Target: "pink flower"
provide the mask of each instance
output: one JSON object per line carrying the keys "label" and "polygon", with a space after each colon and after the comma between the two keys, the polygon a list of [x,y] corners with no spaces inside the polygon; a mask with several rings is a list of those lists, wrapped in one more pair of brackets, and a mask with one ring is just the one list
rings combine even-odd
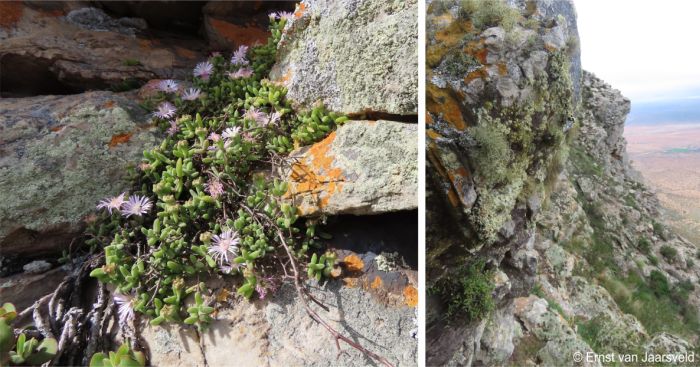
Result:
{"label": "pink flower", "polygon": [[280,11],[282,12],[273,12],[269,14],[269,18],[277,20],[282,20],[280,19],[288,20],[292,18],[293,17],[293,13],[285,11]]}
{"label": "pink flower", "polygon": [[224,187],[220,180],[216,179],[217,178],[213,178],[209,180],[209,181],[205,186],[206,191],[214,198],[217,198],[224,193]]}
{"label": "pink flower", "polygon": [[201,90],[199,89],[193,88],[189,88],[183,93],[182,98],[183,100],[192,101],[197,99],[200,98],[201,94]]}
{"label": "pink flower", "polygon": [[129,201],[124,204],[122,209],[123,211],[123,215],[128,218],[132,215],[140,216],[149,212],[152,207],[152,203],[150,201],[147,197],[143,196],[134,195],[129,197]]}
{"label": "pink flower", "polygon": [[247,78],[253,75],[253,69],[249,67],[239,68],[236,72],[229,72],[228,75],[231,79]]}
{"label": "pink flower", "polygon": [[97,205],[97,209],[107,209],[110,215],[112,214],[112,210],[119,210],[126,200],[124,198],[126,194],[125,192],[115,197],[104,199]]}
{"label": "pink flower", "polygon": [[213,71],[213,64],[208,61],[204,62],[202,62],[197,64],[193,71],[193,75],[204,80],[208,80]]}
{"label": "pink flower", "polygon": [[229,255],[235,256],[238,250],[238,246],[240,239],[237,233],[230,230],[226,230],[220,235],[214,235],[212,239],[213,243],[209,247],[209,252],[217,262],[221,265],[229,263]]}
{"label": "pink flower", "polygon": [[258,125],[264,126],[268,124],[268,115],[265,113],[254,107],[252,107],[245,112],[244,117],[245,118],[255,121]]}
{"label": "pink flower", "polygon": [[158,85],[158,89],[164,92],[169,93],[176,93],[179,87],[178,83],[174,80],[170,79],[166,80],[162,80]]}
{"label": "pink flower", "polygon": [[233,53],[233,54],[231,58],[231,64],[238,65],[248,65],[249,61],[247,60],[246,55],[248,50],[248,46],[242,45]]}
{"label": "pink flower", "polygon": [[126,324],[129,320],[133,320],[135,316],[134,308],[134,304],[135,298],[129,295],[123,294],[114,294],[113,298],[115,303],[118,307],[118,317],[120,324]]}
{"label": "pink flower", "polygon": [[161,103],[158,107],[157,111],[154,112],[154,116],[163,119],[167,119],[173,117],[175,114],[177,109],[176,108],[172,103],[166,101],[166,102]]}
{"label": "pink flower", "polygon": [[170,136],[172,136],[176,134],[179,130],[179,129],[175,120],[168,122],[170,123],[170,127],[166,130],[166,133]]}
{"label": "pink flower", "polygon": [[236,126],[225,129],[223,133],[222,132],[222,137],[227,140],[229,140],[233,138],[239,134],[241,129],[240,127]]}
{"label": "pink flower", "polygon": [[214,142],[218,142],[221,138],[221,135],[218,134],[214,132],[212,132],[208,137],[208,139]]}
{"label": "pink flower", "polygon": [[277,124],[280,120],[281,118],[281,114],[279,112],[275,111],[274,113],[270,115],[269,122],[267,123],[272,124]]}

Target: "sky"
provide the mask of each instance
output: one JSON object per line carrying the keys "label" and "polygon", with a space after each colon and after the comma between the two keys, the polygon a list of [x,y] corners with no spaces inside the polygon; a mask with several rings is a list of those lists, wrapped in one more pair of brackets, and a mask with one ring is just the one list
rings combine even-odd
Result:
{"label": "sky", "polygon": [[700,0],[574,0],[578,16],[578,25],[581,44],[583,68],[594,73],[620,91],[634,103],[683,98],[696,98],[700,104]]}

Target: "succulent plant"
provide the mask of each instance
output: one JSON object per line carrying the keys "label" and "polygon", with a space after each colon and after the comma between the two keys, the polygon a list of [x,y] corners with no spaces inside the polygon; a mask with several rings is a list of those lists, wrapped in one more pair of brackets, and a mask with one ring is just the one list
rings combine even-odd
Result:
{"label": "succulent plant", "polygon": [[[193,90],[179,96],[169,81],[143,106],[157,112],[153,120],[167,133],[160,145],[145,152],[143,161],[134,177],[135,185],[132,191],[104,200],[98,205],[100,216],[90,230],[92,237],[88,242],[93,247],[101,246],[105,254],[105,264],[91,272],[91,276],[115,286],[123,322],[129,321],[135,311],[150,316],[152,326],[167,322],[182,322],[202,328],[211,320],[214,309],[203,302],[209,290],[196,279],[211,274],[240,276],[243,280],[236,294],[246,298],[252,298],[260,288],[257,279],[268,279],[276,256],[284,256],[279,231],[284,232],[285,243],[301,259],[306,259],[308,249],[320,247],[313,222],[299,223],[298,209],[282,199],[288,190],[288,183],[258,173],[281,155],[289,153],[297,144],[309,144],[321,139],[348,118],[333,113],[320,106],[301,114],[296,113],[286,98],[287,89],[265,79],[274,62],[277,46],[287,17],[271,17],[271,36],[265,45],[248,48],[240,47],[230,59],[217,54],[194,69]],[[194,295],[195,304],[188,304],[189,295]]]}
{"label": "succulent plant", "polygon": [[311,257],[310,261],[307,266],[307,271],[309,278],[314,278],[319,282],[323,277],[327,278],[330,277],[337,263],[337,255],[334,253],[329,251],[319,257],[314,252]]}
{"label": "succulent plant", "polygon": [[116,352],[110,352],[107,354],[101,352],[94,354],[91,358],[89,366],[92,367],[143,367],[146,363],[145,355],[141,352],[131,350],[127,344],[123,344]]}
{"label": "succulent plant", "polygon": [[52,338],[45,338],[40,343],[37,339],[33,338],[26,340],[26,335],[22,332],[17,338],[15,350],[10,351],[9,356],[11,364],[16,365],[40,365],[53,359],[57,352],[58,345],[56,340]]}

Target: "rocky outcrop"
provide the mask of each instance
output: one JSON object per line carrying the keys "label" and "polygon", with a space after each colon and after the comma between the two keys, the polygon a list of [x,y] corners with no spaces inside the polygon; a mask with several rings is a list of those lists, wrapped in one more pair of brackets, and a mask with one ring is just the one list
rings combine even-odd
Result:
{"label": "rocky outcrop", "polygon": [[[426,61],[427,93],[427,226],[426,231],[428,288],[452,281],[467,292],[485,288],[464,286],[474,277],[459,279],[460,270],[475,263],[485,263],[485,269],[493,278],[493,293],[480,296],[493,299],[493,310],[490,314],[486,305],[480,311],[468,310],[473,315],[483,313],[474,320],[445,316],[448,303],[457,303],[452,295],[433,291],[427,312],[428,365],[470,365],[477,362],[501,364],[511,356],[512,337],[518,329],[503,323],[513,322],[512,311],[514,298],[528,295],[534,283],[537,267],[534,224],[548,191],[548,182],[561,171],[562,155],[574,121],[574,110],[580,98],[580,66],[575,14],[572,2],[466,1],[440,2],[428,4]],[[470,294],[463,302],[469,304],[476,296]]]}
{"label": "rocky outcrop", "polygon": [[300,108],[308,108],[321,101],[330,110],[347,114],[362,114],[366,112],[400,115],[417,115],[418,60],[417,50],[417,1],[390,2],[380,1],[345,0],[338,2],[320,0],[302,2],[294,15],[295,20],[288,25],[279,47],[278,61],[271,74],[271,78],[289,87],[288,97]]}
{"label": "rocky outcrop", "polygon": [[417,125],[397,122],[378,120],[380,121],[348,121],[320,142],[292,153],[295,160],[288,177],[290,184],[288,194],[291,201],[300,208],[302,214],[308,216],[350,214],[360,215],[417,209],[417,187],[418,183],[417,160]]}
{"label": "rocky outcrop", "polygon": [[[630,101],[592,74],[583,72],[582,107],[579,132],[570,144],[570,154],[563,171],[552,184],[547,206],[536,216],[537,229],[533,243],[534,257],[537,263],[535,285],[529,295],[515,298],[513,308],[500,308],[482,322],[487,326],[476,347],[478,362],[513,365],[574,365],[573,353],[625,354],[660,353],[685,353],[697,345],[698,335],[693,322],[697,316],[698,289],[693,285],[700,277],[691,258],[697,247],[664,228],[656,199],[637,179],[638,175],[626,160],[625,141],[621,134]],[[502,352],[512,350],[512,355]]]}
{"label": "rocky outcrop", "polygon": [[109,92],[92,92],[78,95],[37,97],[17,99],[0,99],[0,188],[0,252],[5,256],[19,255],[33,257],[59,252],[69,246],[73,237],[82,232],[85,217],[94,211],[96,203],[101,199],[129,189],[131,185],[127,168],[137,165],[144,150],[154,146],[159,140],[145,112],[130,98]]}

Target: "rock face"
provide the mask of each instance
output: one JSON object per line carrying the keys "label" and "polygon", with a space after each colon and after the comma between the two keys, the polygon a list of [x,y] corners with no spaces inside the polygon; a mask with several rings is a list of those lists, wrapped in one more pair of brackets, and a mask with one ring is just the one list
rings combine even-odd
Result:
{"label": "rock face", "polygon": [[[429,5],[427,62],[428,124],[428,281],[453,276],[449,269],[463,267],[478,259],[485,262],[492,275],[494,309],[471,321],[440,322],[441,305],[435,297],[427,301],[436,306],[428,314],[428,364],[469,365],[577,365],[572,358],[575,352],[635,354],[653,350],[657,353],[682,353],[700,340],[697,324],[700,274],[692,258],[698,248],[665,228],[656,197],[643,185],[628,162],[623,131],[631,101],[592,74],[580,70],[574,8],[569,1],[535,1],[477,2],[464,1],[459,5],[437,1]],[[536,101],[545,92],[538,86],[546,80],[549,96],[544,104]],[[549,111],[549,121],[528,111]],[[531,141],[531,133],[548,130]],[[582,365],[601,365],[596,360]],[[507,165],[495,163],[504,158]],[[568,71],[568,83],[562,71]]]}
{"label": "rock face", "polygon": [[[234,364],[264,366],[293,365],[327,366],[330,360],[333,365],[352,366],[365,366],[369,362],[361,354],[341,342],[342,352],[340,356],[331,335],[307,315],[293,288],[289,286],[281,289],[269,301],[252,303],[245,300],[231,300],[233,306],[220,312],[208,331],[198,336],[196,331],[177,328],[155,328],[145,325],[141,336],[147,343],[153,365],[165,366],[222,365]],[[335,281],[319,288],[314,287],[314,295],[327,305],[330,311],[326,312],[315,305],[311,306],[340,331],[359,337],[356,341],[366,345],[368,349],[385,357],[396,366],[417,366],[416,341],[409,332],[413,329],[414,309],[407,307],[385,306],[373,300],[363,290],[343,287]],[[198,338],[203,339],[201,347]]]}
{"label": "rock face", "polygon": [[[480,260],[493,272],[495,286],[492,297],[495,308],[492,320],[447,321],[441,316],[452,296],[436,294],[429,302],[435,305],[427,317],[428,365],[487,363],[501,364],[508,359],[513,348],[512,336],[518,328],[503,324],[514,320],[507,314],[514,298],[527,295],[533,285],[537,269],[534,223],[546,197],[548,181],[561,170],[562,156],[574,119],[575,106],[580,99],[580,61],[573,3],[561,0],[555,5],[548,1],[438,1],[428,4],[426,61],[427,65],[427,222],[426,228],[428,288],[443,280],[456,279],[460,269]],[[472,339],[455,342],[468,334]]]}
{"label": "rock face", "polygon": [[302,2],[294,16],[295,20],[288,25],[279,47],[278,62],[271,74],[271,79],[279,81],[289,88],[288,96],[298,107],[307,108],[319,101],[331,110],[348,114],[359,114],[370,112],[403,115],[417,115],[418,58],[417,53],[417,0],[399,2],[360,0],[345,0],[338,2],[319,0]]}
{"label": "rock face", "polygon": [[210,1],[202,8],[204,26],[207,38],[211,46],[218,49],[230,50],[244,44],[265,43],[269,35],[267,28],[269,20],[268,13],[279,11],[294,11],[294,3],[279,1],[259,1],[252,5],[248,2],[226,2]]}
{"label": "rock face", "polygon": [[44,9],[35,10],[18,2],[11,6],[18,15],[13,22],[0,23],[0,61],[2,69],[2,96],[6,97],[48,94],[67,94],[93,89],[128,90],[150,79],[163,78],[184,78],[191,75],[191,69],[205,54],[197,42],[185,40],[171,42],[165,39],[153,39],[133,36],[145,26],[144,20],[128,18],[113,19],[99,9],[83,8],[73,10],[59,9],[49,12]]}
{"label": "rock face", "polygon": [[95,210],[96,203],[102,198],[127,190],[131,185],[127,175],[127,167],[136,165],[144,150],[154,146],[159,140],[149,125],[149,118],[131,98],[109,92],[92,92],[73,96],[50,96],[15,99],[0,99],[0,188],[0,219],[0,251],[4,256],[19,255],[34,257],[56,252],[68,246],[72,238],[82,230],[84,217]]}
{"label": "rock face", "polygon": [[303,215],[374,214],[402,210],[417,209],[417,199],[416,195],[418,182],[417,163],[417,124],[412,124],[381,120],[377,121],[348,121],[322,141],[290,154],[296,159],[288,175],[290,184],[288,195],[292,202],[299,207]]}

